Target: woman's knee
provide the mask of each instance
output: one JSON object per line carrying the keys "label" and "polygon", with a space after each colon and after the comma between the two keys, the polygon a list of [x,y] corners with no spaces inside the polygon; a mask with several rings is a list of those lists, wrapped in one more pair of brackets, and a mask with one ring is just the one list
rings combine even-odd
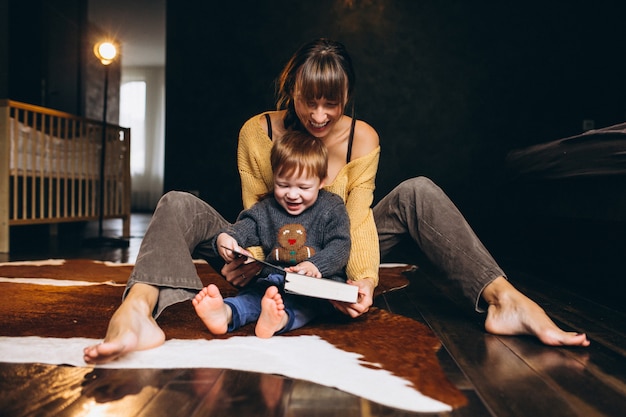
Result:
{"label": "woman's knee", "polygon": [[157,205],[157,209],[161,209],[165,207],[169,209],[178,210],[184,210],[184,208],[188,207],[192,204],[197,204],[198,198],[192,194],[187,192],[179,191],[169,191],[162,196],[159,201]]}
{"label": "woman's knee", "polygon": [[425,197],[430,196],[437,195],[441,193],[441,189],[430,179],[426,177],[422,176],[411,178],[404,181],[398,185],[397,190],[401,195],[413,194]]}

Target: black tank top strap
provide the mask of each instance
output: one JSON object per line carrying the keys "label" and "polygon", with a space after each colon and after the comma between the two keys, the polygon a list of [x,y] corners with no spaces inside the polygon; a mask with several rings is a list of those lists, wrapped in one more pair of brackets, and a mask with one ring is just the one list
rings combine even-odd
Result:
{"label": "black tank top strap", "polygon": [[268,135],[271,141],[272,139],[272,128],[271,119],[269,113],[266,113],[265,115],[267,123],[268,131]]}
{"label": "black tank top strap", "polygon": [[351,159],[352,148],[354,137],[354,133],[356,120],[354,110],[354,106],[352,109],[352,119],[350,131],[349,136],[348,148],[347,152],[346,163],[349,163]]}

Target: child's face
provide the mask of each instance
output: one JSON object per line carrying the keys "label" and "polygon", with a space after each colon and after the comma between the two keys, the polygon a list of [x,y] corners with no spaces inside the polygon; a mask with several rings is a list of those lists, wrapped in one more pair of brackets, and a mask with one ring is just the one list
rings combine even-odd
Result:
{"label": "child's face", "polygon": [[309,176],[305,171],[301,175],[293,174],[288,176],[278,175],[274,175],[274,196],[278,203],[291,215],[298,215],[314,204],[317,199],[319,192],[324,183],[317,176]]}

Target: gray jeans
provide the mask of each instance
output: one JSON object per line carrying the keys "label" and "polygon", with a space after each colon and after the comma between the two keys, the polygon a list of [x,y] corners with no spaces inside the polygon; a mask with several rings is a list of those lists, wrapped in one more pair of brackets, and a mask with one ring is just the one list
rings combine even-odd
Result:
{"label": "gray jeans", "polygon": [[173,304],[191,299],[201,290],[203,286],[193,262],[193,258],[203,258],[213,265],[223,263],[212,247],[212,241],[218,232],[229,224],[211,205],[191,194],[185,192],[171,191],[162,196],[157,206],[143,238],[134,268],[129,278],[124,296],[126,295],[131,286],[138,282],[150,284],[159,287],[159,298],[153,314],[155,318],[167,307]]}
{"label": "gray jeans", "polygon": [[472,302],[476,311],[484,311],[479,305],[482,290],[496,278],[505,274],[481,242],[457,208],[440,188],[427,178],[418,177],[404,181],[380,201],[373,209],[380,245],[381,258],[386,255],[408,235],[415,241],[425,256],[450,279],[458,284],[466,298]]}
{"label": "gray jeans", "polygon": [[[479,307],[480,295],[485,287],[498,276],[504,276],[503,272],[472,230],[462,215],[442,190],[427,178],[419,177],[403,182],[382,199],[373,209],[380,242],[381,258],[408,235],[416,242],[426,257],[452,280],[459,284],[467,298],[473,302],[476,310],[481,311]],[[141,282],[160,287],[159,299],[153,314],[155,318],[169,305],[193,298],[202,287],[192,258],[203,258],[213,265],[222,263],[211,247],[211,241],[228,223],[218,212],[205,202],[188,193],[172,191],[164,195],[159,202],[143,239],[135,265],[128,282],[125,294],[134,283]]]}

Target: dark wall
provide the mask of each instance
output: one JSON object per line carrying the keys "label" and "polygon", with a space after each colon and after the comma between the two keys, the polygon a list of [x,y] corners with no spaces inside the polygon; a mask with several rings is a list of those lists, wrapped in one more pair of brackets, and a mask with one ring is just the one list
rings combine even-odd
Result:
{"label": "dark wall", "polygon": [[8,97],[14,100],[55,108],[76,114],[80,108],[81,72],[80,64],[83,22],[82,9],[76,0],[58,1],[9,1],[9,78]]}
{"label": "dark wall", "polygon": [[[87,0],[0,0],[0,97],[46,107],[98,120],[102,119],[104,98],[104,69],[93,53],[93,45],[107,35],[87,21]],[[109,71],[107,118],[109,123],[119,123],[119,103],[120,63],[114,61]]]}
{"label": "dark wall", "polygon": [[8,26],[9,21],[8,12],[8,0],[0,0],[0,97],[8,97]]}
{"label": "dark wall", "polygon": [[488,216],[501,203],[492,192],[503,184],[503,159],[510,149],[581,133],[583,119],[593,119],[598,127],[621,122],[626,118],[624,28],[620,3],[569,3],[512,6],[499,1],[477,5],[464,1],[428,2],[409,0],[320,0],[315,2],[265,1],[224,2],[219,10],[206,1],[190,7],[180,2],[167,2],[167,100],[165,189],[198,190],[201,196],[232,220],[241,206],[235,154],[238,129],[249,116],[273,107],[273,80],[296,47],[318,36],[340,39],[351,51],[357,70],[357,114],[376,128],[381,136],[382,153],[376,193],[377,199],[403,179],[425,174],[440,184],[470,217]]}

